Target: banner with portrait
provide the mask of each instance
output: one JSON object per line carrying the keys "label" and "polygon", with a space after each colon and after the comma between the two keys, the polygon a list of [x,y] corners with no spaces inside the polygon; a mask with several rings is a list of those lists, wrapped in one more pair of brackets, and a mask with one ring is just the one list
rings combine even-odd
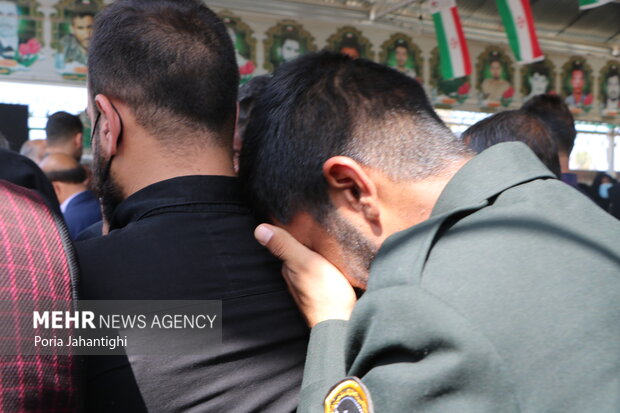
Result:
{"label": "banner with portrait", "polygon": [[236,60],[239,68],[240,78],[240,84],[244,84],[252,78],[256,69],[256,40],[253,35],[253,30],[244,22],[230,11],[224,10],[218,14],[226,26],[229,35],[233,44],[235,51]]}
{"label": "banner with portrait", "polygon": [[351,26],[344,26],[339,29],[327,39],[327,44],[326,49],[335,52],[347,55],[355,59],[360,57],[374,60],[374,54],[370,41],[363,35],[361,31]]}
{"label": "banner with portrait", "polygon": [[413,41],[411,37],[403,33],[395,33],[387,40],[382,44],[379,58],[380,62],[418,80],[421,83],[423,83],[423,61],[421,49]]}
{"label": "banner with portrait", "polygon": [[430,75],[431,99],[434,105],[439,108],[449,109],[455,107],[464,103],[469,96],[471,85],[470,76],[461,77],[448,80],[444,79],[441,74],[439,49],[436,47],[431,51],[430,66]]}
{"label": "banner with portrait", "polygon": [[54,66],[58,74],[65,80],[85,81],[87,73],[88,48],[93,32],[95,15],[103,8],[103,0],[61,0],[56,7],[56,14],[52,18],[52,47],[55,51],[54,60]]}
{"label": "banner with portrait", "polygon": [[264,66],[267,71],[274,71],[281,64],[292,60],[308,52],[312,52],[317,50],[314,37],[299,23],[293,20],[284,20],[279,22],[268,30],[264,41],[265,53],[265,59]]}
{"label": "banner with portrait", "polygon": [[37,2],[33,0],[0,0],[0,75],[10,75],[19,71],[28,71],[33,64],[41,58],[41,50],[43,35],[43,16],[37,12]]}
{"label": "banner with portrait", "polygon": [[584,57],[578,56],[573,56],[563,65],[561,77],[562,93],[566,103],[573,114],[578,115],[589,112],[593,104],[593,96],[592,92],[593,86],[593,78],[592,69]]}
{"label": "banner with portrait", "polygon": [[514,85],[513,62],[509,55],[502,48],[495,46],[489,46],[478,56],[477,71],[477,86],[480,106],[484,109],[496,109],[501,106],[505,107],[509,106],[513,99],[514,95]]}
{"label": "banner with portrait", "polygon": [[549,58],[547,58],[541,61],[530,64],[524,65],[521,70],[521,91],[524,102],[537,95],[549,93],[555,93],[555,78],[556,80],[555,66]]}

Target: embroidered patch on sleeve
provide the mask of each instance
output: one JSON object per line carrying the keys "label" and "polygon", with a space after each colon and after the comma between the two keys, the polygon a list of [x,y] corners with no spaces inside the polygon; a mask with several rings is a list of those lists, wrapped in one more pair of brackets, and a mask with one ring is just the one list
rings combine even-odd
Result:
{"label": "embroidered patch on sleeve", "polygon": [[336,384],[330,389],[324,402],[324,413],[373,413],[372,402],[368,390],[360,380],[356,377],[349,377]]}

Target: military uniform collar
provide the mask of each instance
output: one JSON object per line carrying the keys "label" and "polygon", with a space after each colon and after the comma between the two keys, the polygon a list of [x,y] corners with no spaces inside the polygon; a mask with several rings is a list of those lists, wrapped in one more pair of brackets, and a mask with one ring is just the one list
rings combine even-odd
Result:
{"label": "military uniform collar", "polygon": [[526,145],[520,142],[507,142],[492,146],[473,158],[462,167],[449,182],[442,192],[432,212],[431,217],[435,217],[466,206],[479,204],[499,194],[509,188],[539,178],[556,178],[542,163]]}

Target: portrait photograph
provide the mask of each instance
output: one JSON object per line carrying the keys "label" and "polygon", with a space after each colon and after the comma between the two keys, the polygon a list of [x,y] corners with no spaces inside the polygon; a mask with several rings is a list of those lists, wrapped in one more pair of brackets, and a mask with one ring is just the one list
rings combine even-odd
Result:
{"label": "portrait photograph", "polygon": [[285,20],[278,23],[267,31],[264,42],[265,50],[265,61],[264,66],[267,71],[273,71],[281,64],[292,60],[308,52],[316,51],[317,50],[314,38],[300,23],[292,20]]}
{"label": "portrait photograph", "polygon": [[614,60],[609,62],[601,69],[599,78],[600,80],[600,92],[601,114],[603,117],[612,118],[620,116],[620,61]]}
{"label": "portrait photograph", "polygon": [[423,60],[421,50],[413,41],[411,37],[403,33],[396,33],[382,44],[379,58],[380,62],[422,82],[423,76]]}
{"label": "portrait photograph", "polygon": [[374,59],[374,54],[370,41],[363,35],[361,31],[351,26],[344,26],[339,29],[327,39],[327,44],[326,49],[335,52],[341,53],[349,56],[352,58],[361,58]]}
{"label": "portrait photograph", "polygon": [[593,84],[593,76],[591,68],[584,57],[573,56],[563,65],[561,78],[562,86],[562,95],[571,112],[575,115],[589,112],[592,108],[593,100],[592,88]]}
{"label": "portrait photograph", "polygon": [[478,87],[480,106],[486,109],[494,109],[501,106],[506,107],[510,105],[514,96],[514,84],[512,60],[503,49],[495,46],[489,46],[478,58],[477,70],[478,78],[477,82]]}
{"label": "portrait photograph", "polygon": [[549,93],[555,93],[555,74],[554,65],[551,60],[547,58],[545,60],[525,65],[521,68],[521,91],[524,102],[537,95]]}
{"label": "portrait photograph", "polygon": [[53,18],[52,35],[53,41],[52,46],[55,50],[54,64],[57,72],[66,80],[85,81],[87,72],[88,49],[93,32],[95,16],[103,7],[103,0],[83,1],[62,0],[56,7],[57,13]]}
{"label": "portrait photograph", "polygon": [[42,39],[42,20],[36,11],[37,4],[35,0],[0,0],[0,75],[9,75],[18,71],[26,70],[40,58]]}
{"label": "portrait photograph", "polygon": [[226,28],[234,47],[237,64],[239,68],[240,78],[240,84],[244,84],[252,78],[256,69],[256,40],[253,35],[253,31],[246,23],[229,11],[223,11],[218,14],[226,26]]}
{"label": "portrait photograph", "polygon": [[430,75],[431,97],[433,104],[439,108],[449,109],[462,104],[466,101],[470,94],[471,84],[470,76],[467,76],[446,80],[442,77],[440,68],[439,55],[439,50],[436,46],[431,52],[430,65]]}

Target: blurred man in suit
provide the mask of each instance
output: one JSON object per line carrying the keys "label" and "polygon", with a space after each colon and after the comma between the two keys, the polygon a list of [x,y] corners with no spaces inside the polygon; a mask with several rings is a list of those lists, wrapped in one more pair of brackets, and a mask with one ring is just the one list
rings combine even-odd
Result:
{"label": "blurred man in suit", "polygon": [[101,212],[100,205],[94,193],[88,189],[86,184],[87,174],[84,168],[71,156],[60,153],[47,155],[42,161],[40,166],[52,184],[59,202],[61,211],[73,240],[82,230],[101,220]]}

